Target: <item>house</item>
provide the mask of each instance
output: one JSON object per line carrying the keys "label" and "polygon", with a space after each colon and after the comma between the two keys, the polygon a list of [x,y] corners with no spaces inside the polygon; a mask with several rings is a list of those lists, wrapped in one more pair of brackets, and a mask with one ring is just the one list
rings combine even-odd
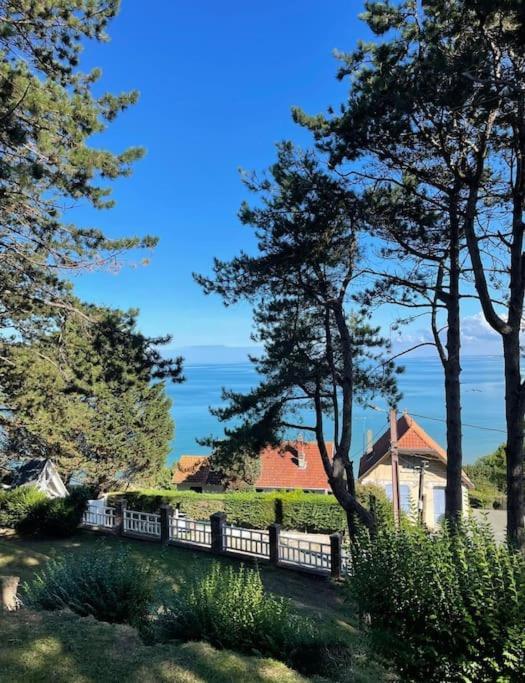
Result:
{"label": "house", "polygon": [[220,492],[224,490],[221,473],[211,470],[209,463],[209,457],[201,455],[182,455],[173,470],[172,479],[172,483],[176,485],[178,490],[189,490],[201,493],[204,492]]}
{"label": "house", "polygon": [[[374,484],[383,487],[391,500],[395,491],[392,484],[398,476],[399,508],[408,513],[419,514],[420,519],[430,528],[435,528],[439,523],[445,511],[446,464],[447,458],[445,450],[431,438],[423,428],[406,412],[398,418],[394,410],[390,418],[390,426],[374,444],[370,442],[360,461],[358,481],[363,484]],[[468,509],[468,490],[474,486],[469,478],[462,471],[463,510]]]}
{"label": "house", "polygon": [[[278,447],[266,447],[260,454],[260,473],[254,484],[256,491],[293,490],[321,493],[332,493],[326,476],[318,446],[316,442],[306,442],[299,438],[293,441],[284,442]],[[178,489],[211,492],[224,490],[222,474],[210,469],[208,456],[197,456],[183,455],[175,466],[173,474],[173,482]],[[330,457],[334,446],[328,443]]]}
{"label": "house", "polygon": [[13,471],[11,482],[11,488],[27,485],[32,485],[36,487],[50,498],[62,498],[68,496],[68,491],[63,482],[52,460],[35,458],[25,462]]}

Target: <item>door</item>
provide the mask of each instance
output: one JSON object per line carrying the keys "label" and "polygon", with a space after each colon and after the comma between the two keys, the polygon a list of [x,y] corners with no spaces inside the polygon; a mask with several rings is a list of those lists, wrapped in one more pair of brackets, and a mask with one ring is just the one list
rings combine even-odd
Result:
{"label": "door", "polygon": [[437,525],[441,523],[445,513],[445,487],[434,487],[433,490],[434,519],[434,524]]}

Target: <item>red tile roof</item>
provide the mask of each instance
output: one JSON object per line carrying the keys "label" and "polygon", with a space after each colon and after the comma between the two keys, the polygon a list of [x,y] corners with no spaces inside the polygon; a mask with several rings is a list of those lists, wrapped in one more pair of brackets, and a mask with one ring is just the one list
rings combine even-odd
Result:
{"label": "red tile roof", "polygon": [[[446,465],[447,457],[446,452],[409,414],[405,413],[397,419],[397,445],[400,452],[407,455],[423,455],[436,458]],[[374,444],[370,453],[365,453],[360,460],[359,475],[360,480],[364,476],[390,453],[390,429],[388,428]],[[473,488],[473,484],[464,472],[462,474],[463,482],[468,488]]]}
{"label": "red tile roof", "polygon": [[[268,447],[261,452],[261,472],[255,484],[255,488],[267,488],[300,489],[331,491],[323,465],[319,449],[316,442],[285,442],[278,448]],[[299,449],[303,450],[305,466],[300,468],[298,454]],[[333,444],[327,443],[330,456],[332,456]]]}
{"label": "red tile roof", "polygon": [[[331,491],[330,486],[327,479],[318,447],[315,442],[290,442],[282,443],[278,448],[267,447],[261,453],[261,469],[259,477],[254,484],[255,488],[272,488]],[[220,474],[210,470],[208,463],[208,456],[196,456],[182,455],[173,472],[173,483],[200,486],[220,483]],[[299,450],[304,454],[304,467],[300,466]],[[327,443],[330,456],[332,456],[333,444]]]}
{"label": "red tile roof", "polygon": [[209,465],[208,456],[202,456],[182,455],[174,468],[173,473],[172,480],[174,484],[186,484],[198,486],[204,486],[207,484],[220,484],[221,478],[220,473],[211,471]]}

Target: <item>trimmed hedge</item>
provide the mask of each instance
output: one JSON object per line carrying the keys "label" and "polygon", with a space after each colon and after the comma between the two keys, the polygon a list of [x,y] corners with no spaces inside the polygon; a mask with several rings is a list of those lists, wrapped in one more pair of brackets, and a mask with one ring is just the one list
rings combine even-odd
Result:
{"label": "trimmed hedge", "polygon": [[[265,528],[276,521],[285,529],[290,529],[313,533],[331,533],[346,529],[346,518],[344,512],[333,496],[300,492],[272,492],[264,493],[248,492],[198,493],[190,491],[164,490],[138,490],[124,493],[115,493],[109,495],[109,505],[115,504],[117,498],[125,498],[129,509],[146,512],[156,512],[162,504],[169,504],[174,507],[178,506],[190,519],[203,520],[208,519],[211,514],[218,511],[225,512],[230,523],[249,528]],[[381,505],[385,504],[386,498],[384,492],[376,487],[358,487],[358,496],[363,503],[368,505],[370,493],[374,495]]]}

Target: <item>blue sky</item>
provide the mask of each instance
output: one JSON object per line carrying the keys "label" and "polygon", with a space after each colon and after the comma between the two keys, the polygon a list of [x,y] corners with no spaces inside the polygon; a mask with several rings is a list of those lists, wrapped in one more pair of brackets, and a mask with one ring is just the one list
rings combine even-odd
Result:
{"label": "blue sky", "polygon": [[[100,226],[111,236],[151,233],[160,236],[160,244],[152,253],[132,256],[137,265],[143,255],[150,258],[149,266],[126,266],[118,273],[90,273],[74,278],[77,293],[86,300],[123,308],[139,307],[141,328],[148,334],[172,333],[175,346],[212,345],[243,346],[250,345],[250,309],[244,305],[226,311],[218,299],[204,296],[192,280],[191,271],[208,272],[214,256],[227,258],[252,244],[249,229],[241,227],[235,215],[245,194],[238,175],[238,167],[262,170],[274,160],[274,144],[285,137],[307,147],[311,142],[309,135],[291,122],[290,109],[296,104],[313,113],[344,100],[347,86],[335,80],[337,63],[332,54],[334,49],[350,50],[358,39],[369,39],[365,25],[356,18],[363,5],[349,1],[289,0],[261,2],[201,0],[148,3],[123,0],[121,13],[110,27],[111,43],[86,46],[82,67],[102,66],[104,74],[99,89],[113,91],[137,89],[142,93],[138,105],[122,115],[96,143],[117,151],[133,144],[147,148],[146,158],[138,163],[132,177],[119,181],[115,187],[116,208],[104,213],[80,207],[74,210],[75,221]],[[406,332],[407,343],[425,336],[421,322]],[[475,306],[466,311],[473,328],[480,328]],[[378,320],[387,327],[396,314],[384,310]]]}

